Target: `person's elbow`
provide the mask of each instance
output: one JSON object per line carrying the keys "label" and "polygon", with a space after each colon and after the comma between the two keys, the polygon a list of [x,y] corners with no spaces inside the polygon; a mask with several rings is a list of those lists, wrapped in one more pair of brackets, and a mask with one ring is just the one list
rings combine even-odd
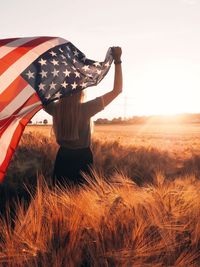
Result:
{"label": "person's elbow", "polygon": [[122,87],[116,87],[118,88],[114,88],[114,90],[113,90],[116,96],[117,96],[122,93]]}
{"label": "person's elbow", "polygon": [[118,91],[118,94],[121,94],[122,92],[122,87],[120,87]]}

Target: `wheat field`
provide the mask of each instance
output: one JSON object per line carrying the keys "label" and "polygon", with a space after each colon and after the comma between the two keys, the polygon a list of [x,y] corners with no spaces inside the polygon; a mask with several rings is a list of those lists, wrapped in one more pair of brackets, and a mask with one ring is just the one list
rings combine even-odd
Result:
{"label": "wheat field", "polygon": [[5,181],[0,187],[2,199],[1,204],[0,245],[0,266],[66,266],[73,267],[90,266],[99,267],[160,266],[178,266],[182,267],[193,266],[200,267],[200,183],[199,179],[200,175],[200,125],[167,125],[95,126],[92,145],[95,160],[93,177],[85,177],[86,181],[85,186],[78,188],[51,188],[51,175],[56,152],[57,146],[50,127],[38,126],[27,127],[19,146],[9,167]]}

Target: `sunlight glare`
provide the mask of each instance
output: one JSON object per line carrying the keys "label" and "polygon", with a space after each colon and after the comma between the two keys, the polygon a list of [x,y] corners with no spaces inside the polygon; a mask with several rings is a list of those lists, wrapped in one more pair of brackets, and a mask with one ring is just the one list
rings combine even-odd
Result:
{"label": "sunlight glare", "polygon": [[167,61],[169,62],[162,62],[162,64],[149,64],[146,68],[144,72],[143,83],[141,86],[143,97],[143,106],[144,114],[149,115],[170,115],[189,112],[195,112],[194,108],[195,94],[199,85],[199,81],[194,77],[197,75],[193,70],[192,66],[184,64],[180,62]]}

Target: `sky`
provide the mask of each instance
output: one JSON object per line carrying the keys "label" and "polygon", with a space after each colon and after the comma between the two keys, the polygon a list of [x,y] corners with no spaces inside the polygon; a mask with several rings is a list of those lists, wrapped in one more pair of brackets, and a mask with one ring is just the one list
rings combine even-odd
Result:
{"label": "sky", "polygon": [[[104,60],[108,48],[112,46],[122,46],[123,89],[123,93],[101,112],[97,114],[95,118],[131,117],[137,115],[167,114],[180,113],[200,113],[200,107],[199,103],[200,93],[200,0],[103,0],[99,1],[91,0],[77,1],[59,0],[55,1],[51,0],[7,0],[0,3],[0,38],[31,36],[58,36],[69,40],[91,59],[100,61]],[[99,96],[113,89],[114,67],[113,65],[108,74],[98,86],[87,88],[86,93],[88,100]],[[35,115],[34,120],[37,121],[51,118],[43,110]]]}

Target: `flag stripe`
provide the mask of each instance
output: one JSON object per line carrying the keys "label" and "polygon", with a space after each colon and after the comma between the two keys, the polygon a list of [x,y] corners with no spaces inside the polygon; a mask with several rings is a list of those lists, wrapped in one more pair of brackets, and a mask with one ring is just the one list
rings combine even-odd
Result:
{"label": "flag stripe", "polygon": [[36,104],[41,106],[42,109],[42,104],[39,98],[38,99],[38,95],[35,93],[35,94],[31,96],[32,97],[28,99],[26,103],[27,104],[22,107],[24,108],[20,110],[18,114],[19,115],[23,114],[29,111],[30,110],[31,112],[30,107],[30,106],[35,105],[36,105]]}
{"label": "flag stripe", "polygon": [[0,96],[0,112],[6,107],[9,102],[13,101],[16,96],[27,86],[27,82],[20,76],[18,76],[8,87]]}
{"label": "flag stripe", "polygon": [[0,40],[0,47],[1,47],[15,40],[22,39],[20,38],[12,38],[8,39],[4,39]]}
{"label": "flag stripe", "polygon": [[34,94],[35,92],[35,91],[28,83],[27,86],[22,90],[21,91],[4,109],[0,112],[0,124],[2,119],[5,119],[11,116],[15,110],[19,109],[24,103],[26,100],[30,98],[30,96]]}
{"label": "flag stripe", "polygon": [[46,41],[50,40],[54,37],[48,37],[50,38],[45,37],[42,37],[35,39],[26,43],[25,45],[21,45],[21,46],[15,48],[14,50],[7,54],[3,57],[1,59],[3,63],[3,64],[0,65],[0,75],[6,71],[8,67],[14,63],[23,56],[25,55],[35,47],[36,47],[41,44],[45,42]]}
{"label": "flag stripe", "polygon": [[0,84],[2,84],[2,86],[0,89],[0,93],[2,93],[9,85],[12,82],[30,65],[30,63],[37,59],[39,56],[49,49],[56,46],[56,45],[63,44],[67,42],[65,39],[59,38],[55,38],[55,39],[43,43],[34,48],[23,56],[16,62],[10,66],[10,68],[0,76]]}
{"label": "flag stripe", "polygon": [[22,111],[23,113],[25,109],[26,111],[26,107],[33,104],[37,102],[37,103],[41,103],[40,99],[39,99],[37,94],[36,93],[30,97],[24,104],[25,105],[23,105],[14,112],[13,115],[6,119],[1,121],[2,128],[1,126],[0,129],[0,139],[3,133],[11,122],[19,115],[20,115]]}
{"label": "flag stripe", "polygon": [[16,49],[16,47],[22,46],[23,45],[31,41],[36,39],[37,38],[38,40],[38,37],[31,37],[29,38],[21,38],[13,41],[13,40],[2,47],[0,47],[0,59],[12,51]]}
{"label": "flag stripe", "polygon": [[22,116],[15,119],[12,123],[7,129],[4,136],[4,142],[10,143],[10,145],[4,153],[0,153],[0,162],[1,166],[0,173],[0,182],[2,182],[5,175],[5,172],[9,163],[10,159],[11,159],[14,152],[19,142],[21,136],[23,132],[26,125],[36,112],[38,112],[41,108],[40,106],[36,106],[32,111],[27,114],[23,115]]}
{"label": "flag stripe", "polygon": [[0,122],[1,127],[0,128],[0,139],[3,133],[6,129],[7,126],[19,115],[27,109],[26,107],[31,105],[35,103],[36,103],[36,102],[41,104],[40,98],[39,100],[37,93],[36,95],[36,93],[34,94],[22,105],[9,117],[2,120]]}
{"label": "flag stripe", "polygon": [[10,143],[13,133],[15,127],[14,125],[19,122],[20,118],[24,117],[25,116],[29,113],[33,111],[32,110],[36,108],[36,107],[40,107],[41,110],[41,102],[37,102],[35,103],[30,104],[32,105],[28,105],[21,110],[18,114],[18,116],[13,118],[13,119],[10,123],[10,124],[5,130],[0,133],[1,137],[0,142],[1,151],[0,156],[0,163],[1,165],[3,161],[5,157],[5,156],[8,146]]}

